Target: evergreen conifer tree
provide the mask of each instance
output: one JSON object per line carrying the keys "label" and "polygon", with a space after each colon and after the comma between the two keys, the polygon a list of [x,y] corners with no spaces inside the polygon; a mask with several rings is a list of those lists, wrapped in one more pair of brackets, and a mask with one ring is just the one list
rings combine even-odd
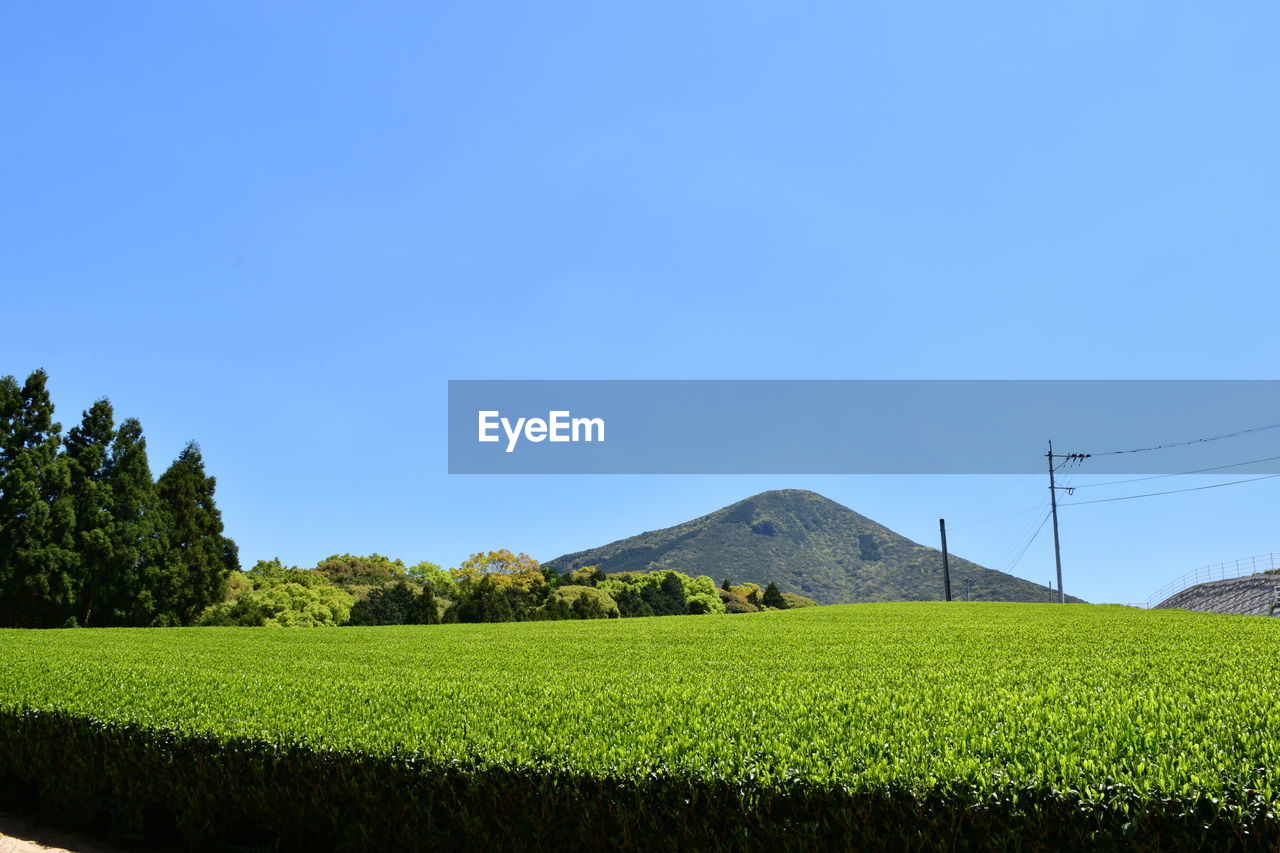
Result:
{"label": "evergreen conifer tree", "polygon": [[81,627],[90,625],[95,606],[101,599],[104,586],[109,583],[113,503],[110,484],[107,480],[111,445],[115,435],[113,411],[109,400],[101,399],[84,413],[81,424],[71,429],[65,442],[65,450],[69,471],[69,494],[75,514],[74,543],[75,550],[76,618]]}
{"label": "evergreen conifer tree", "polygon": [[74,615],[75,591],[74,510],[69,496],[70,482],[68,460],[58,452],[61,444],[60,425],[53,421],[54,408],[46,388],[47,374],[37,369],[20,388],[12,376],[0,380],[0,625],[34,627],[62,625]]}
{"label": "evergreen conifer tree", "polygon": [[221,515],[214,502],[216,479],[206,474],[199,446],[191,441],[157,482],[157,493],[162,513],[161,533],[165,543],[164,557],[160,567],[162,576],[161,595],[157,603],[156,624],[189,624],[208,606],[223,600],[228,575],[239,568],[237,545],[224,535]]}
{"label": "evergreen conifer tree", "polygon": [[653,615],[659,616],[672,615],[683,615],[689,613],[686,601],[683,584],[677,572],[667,571],[658,586],[646,585],[643,590],[642,595],[644,600],[649,606]]}
{"label": "evergreen conifer tree", "polygon": [[86,616],[86,624],[147,626],[153,624],[164,603],[175,595],[164,586],[165,541],[158,520],[162,518],[146,450],[146,443],[139,420],[131,418],[122,422],[113,441],[105,479],[111,494],[112,514],[107,553],[92,605]]}
{"label": "evergreen conifer tree", "polygon": [[770,582],[764,592],[762,600],[765,606],[781,609],[786,609],[788,605],[774,582]]}
{"label": "evergreen conifer tree", "polygon": [[13,516],[17,508],[12,496],[19,479],[12,473],[19,448],[16,433],[21,405],[21,390],[14,376],[8,375],[0,379],[0,627],[15,625],[18,582],[13,552],[16,548]]}
{"label": "evergreen conifer tree", "polygon": [[440,615],[438,611],[437,601],[432,588],[430,584],[424,584],[421,593],[414,598],[411,616],[411,623],[418,624],[432,625],[440,623]]}
{"label": "evergreen conifer tree", "polygon": [[622,617],[639,617],[655,615],[652,607],[639,590],[631,585],[626,585],[615,597]]}

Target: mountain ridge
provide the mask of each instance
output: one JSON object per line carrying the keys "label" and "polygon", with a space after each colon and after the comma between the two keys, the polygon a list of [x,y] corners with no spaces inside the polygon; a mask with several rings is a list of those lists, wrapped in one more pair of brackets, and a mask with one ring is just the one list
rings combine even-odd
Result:
{"label": "mountain ridge", "polygon": [[[915,542],[853,510],[810,490],[784,489],[759,493],[697,518],[670,527],[644,532],[594,548],[563,555],[547,563],[561,572],[593,564],[606,572],[674,569],[689,574],[767,584],[773,581],[781,591],[805,595],[823,604],[880,601],[943,600],[941,551]],[[1048,587],[950,555],[953,599],[983,601],[1057,601],[1057,594]]]}

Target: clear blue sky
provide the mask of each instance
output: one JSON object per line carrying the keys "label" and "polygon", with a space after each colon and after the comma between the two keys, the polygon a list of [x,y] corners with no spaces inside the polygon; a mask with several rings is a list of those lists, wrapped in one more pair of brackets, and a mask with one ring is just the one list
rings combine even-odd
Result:
{"label": "clear blue sky", "polygon": [[[963,528],[960,524],[1032,506],[1046,493],[1042,480],[1010,477],[452,477],[446,474],[445,393],[448,378],[1276,378],[1280,210],[1280,59],[1274,3],[1098,2],[1047,4],[510,4],[148,3],[11,5],[0,24],[0,286],[3,296],[0,374],[47,368],[64,426],[101,394],[143,422],[157,474],[191,437],[201,441],[228,527],[246,564],[270,556],[306,566],[333,552],[374,552],[454,566],[470,552],[508,546],[544,558],[685,520],[769,487],[812,488],[928,545],[941,515],[953,519],[952,550],[998,569],[1033,513]],[[1137,601],[1184,569],[1280,548],[1275,515],[1280,479],[1222,489],[1063,511],[1067,590],[1092,600]],[[1053,571],[1048,535],[1041,535],[1014,572],[1044,583]],[[1242,460],[1277,452],[1274,436],[1242,446]]]}

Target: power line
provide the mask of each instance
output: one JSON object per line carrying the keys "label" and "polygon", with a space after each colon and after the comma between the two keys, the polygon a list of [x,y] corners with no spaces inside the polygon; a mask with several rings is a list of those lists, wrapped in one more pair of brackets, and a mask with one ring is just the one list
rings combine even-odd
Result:
{"label": "power line", "polygon": [[1145,452],[1169,448],[1209,442],[1272,429],[1280,428],[1280,423],[1271,425],[1262,426],[1225,434],[1163,444],[1149,447],[1101,452],[1088,454],[1093,456],[1110,455]]}
{"label": "power line", "polygon": [[1018,555],[1008,567],[1005,573],[1011,573],[1013,568],[1015,568],[1022,558],[1027,552],[1036,539],[1051,515],[1051,513],[1046,513],[1042,520]]}
{"label": "power line", "polygon": [[[1056,491],[1061,490],[1072,494],[1076,488],[1117,485],[1228,469],[1253,464],[1278,460],[1277,456],[1168,474],[1076,486],[1069,485],[1085,460],[1093,456],[1126,454],[1199,444],[1279,428],[1280,424],[1273,424],[1207,437],[1146,447],[1089,454],[1082,453],[1054,454],[1050,445],[1049,457],[1051,500],[1050,504],[1056,503]],[[1216,488],[1278,477],[1279,473],[1259,477],[1195,487],[1119,497],[1061,503],[1061,507],[1135,499]],[[1054,514],[1052,510],[1044,516],[1021,548],[1014,553],[1021,535],[1014,539],[1012,544],[996,561],[996,565],[1004,565],[1001,571],[1012,572],[1032,546],[1047,522]],[[982,524],[1044,509],[1044,503],[1040,505],[954,526],[960,528]],[[1058,580],[1060,595],[1062,586],[1060,563]],[[1054,475],[1060,473],[1060,485],[1054,483]],[[1063,460],[1055,465],[1054,456]]]}
{"label": "power line", "polygon": [[[1016,557],[1019,550],[1019,543],[1024,541],[1029,534],[1034,535],[1033,529],[1037,525],[1033,515],[1020,525],[1015,527],[1016,533],[1009,537],[1009,543],[993,561],[992,567],[1002,571],[1008,571]],[[1047,511],[1049,502],[1045,501],[1034,510]]]}
{"label": "power line", "polygon": [[[969,506],[969,511],[955,517],[963,523],[950,525],[952,529],[969,525],[997,519],[1005,516],[997,516],[977,521],[965,521],[979,510],[984,509],[999,497],[1003,497],[1009,491],[1024,483],[1029,479],[1029,475],[1025,475],[1010,483],[1007,483],[999,489],[986,495],[980,507]],[[1014,503],[1021,503],[1020,499]]]}
{"label": "power line", "polygon": [[951,529],[955,530],[1003,519],[1018,515],[1043,509],[1048,506],[1048,502],[1045,501],[1036,506],[1026,508],[988,518],[957,525],[951,525]]}
{"label": "power line", "polygon": [[[1036,521],[1034,516],[1029,516],[1011,537],[1009,543],[991,566],[1003,572],[1010,572],[1038,535],[1045,522],[1043,516],[1040,522]],[[1049,513],[1049,502],[1046,501],[1033,509],[1040,512]]]}
{"label": "power line", "polygon": [[1065,461],[1061,463],[1055,468],[1055,472],[1062,472],[1058,475],[1059,489],[1069,491],[1076,488],[1068,485],[1076,475],[1085,458],[1088,458],[1083,454],[1071,454],[1066,457]]}
{"label": "power line", "polygon": [[1197,487],[1143,494],[1060,504],[1060,506],[1073,506],[1105,502],[1112,502],[1193,491],[1203,490],[1235,485],[1239,484],[1280,477],[1279,473],[1264,476]]}
{"label": "power line", "polygon": [[1164,478],[1209,472],[1265,462],[1280,460],[1280,456],[1264,458],[1235,463],[1168,474],[1150,476],[1103,483],[1098,483],[1079,485],[1070,488],[1075,489],[1103,486],[1109,486]]}

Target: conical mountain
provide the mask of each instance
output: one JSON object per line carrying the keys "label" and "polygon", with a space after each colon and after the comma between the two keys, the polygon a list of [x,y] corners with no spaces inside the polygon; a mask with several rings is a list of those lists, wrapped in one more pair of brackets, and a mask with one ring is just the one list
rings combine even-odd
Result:
{"label": "conical mountain", "polygon": [[[750,581],[763,585],[775,582],[781,591],[802,594],[823,604],[874,601],[942,600],[944,587],[940,551],[914,542],[864,516],[817,493],[804,490],[778,490],[761,493],[704,516],[669,528],[644,533],[585,551],[564,555],[550,562],[559,572],[593,564],[606,572],[672,569],[692,575],[708,575],[717,581],[727,576],[735,583]],[[1044,602],[1057,600],[1057,594],[1047,587],[952,556],[950,560],[953,598],[959,600]]]}

